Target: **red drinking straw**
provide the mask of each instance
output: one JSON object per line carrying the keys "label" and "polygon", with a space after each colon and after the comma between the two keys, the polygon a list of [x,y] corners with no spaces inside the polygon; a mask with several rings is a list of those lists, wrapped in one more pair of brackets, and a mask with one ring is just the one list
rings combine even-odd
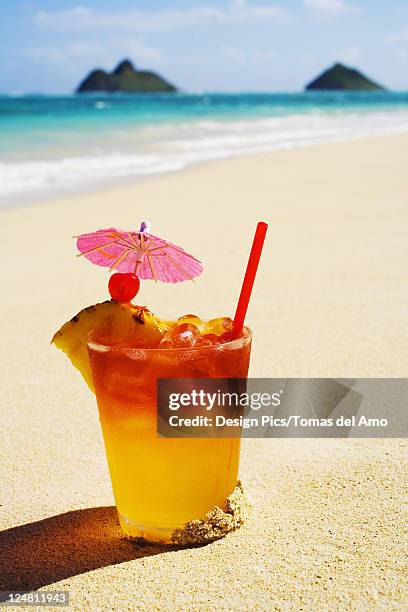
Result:
{"label": "red drinking straw", "polygon": [[245,274],[234,318],[233,330],[233,334],[237,336],[239,335],[243,327],[248,306],[251,295],[256,274],[268,226],[266,222],[258,222]]}

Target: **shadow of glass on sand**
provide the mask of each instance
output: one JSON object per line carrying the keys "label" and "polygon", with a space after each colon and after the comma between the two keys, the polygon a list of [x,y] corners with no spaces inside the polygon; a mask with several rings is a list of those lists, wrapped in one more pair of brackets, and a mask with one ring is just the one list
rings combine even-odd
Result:
{"label": "shadow of glass on sand", "polygon": [[177,550],[181,547],[140,543],[133,543],[124,539],[118,521],[115,507],[98,507],[68,512],[35,522],[19,526],[0,532],[0,590],[8,590],[23,591],[34,590],[67,578],[100,568],[136,559]]}

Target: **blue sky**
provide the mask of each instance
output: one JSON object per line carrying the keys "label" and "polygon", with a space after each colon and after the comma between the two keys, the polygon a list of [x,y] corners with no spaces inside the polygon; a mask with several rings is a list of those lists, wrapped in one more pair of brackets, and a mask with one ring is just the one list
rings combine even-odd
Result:
{"label": "blue sky", "polygon": [[373,78],[393,89],[408,89],[408,1],[404,0],[203,0],[194,1],[82,0],[75,1],[57,0],[30,1],[0,0],[0,91],[30,91],[53,92],[71,91],[91,68],[98,66],[110,69],[122,58],[128,57],[138,66],[157,70],[181,88],[196,91],[291,91],[301,89],[308,80],[335,61],[341,61],[360,68]]}

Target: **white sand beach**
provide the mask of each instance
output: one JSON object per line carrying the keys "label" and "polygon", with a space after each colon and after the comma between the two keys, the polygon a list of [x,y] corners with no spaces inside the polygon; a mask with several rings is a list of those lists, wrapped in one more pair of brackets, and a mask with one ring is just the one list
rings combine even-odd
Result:
{"label": "white sand beach", "polygon": [[0,433],[0,589],[52,589],[70,590],[71,609],[250,610],[402,610],[408,608],[406,553],[408,442],[402,439],[288,440],[245,440],[240,475],[254,505],[254,517],[241,530],[200,549],[168,550],[152,545],[136,547],[120,538],[94,397],[63,354],[48,344],[54,331],[84,306],[107,299],[107,272],[75,257],[73,235],[103,227],[137,228],[142,218],[152,221],[152,231],[182,246],[204,262],[204,274],[195,282],[173,286],[144,282],[137,299],[165,319],[192,312],[204,317],[233,314],[256,222],[265,219],[270,228],[248,318],[254,333],[251,374],[260,377],[405,377],[408,372],[408,282],[407,278],[408,216],[408,132],[212,163],[105,191],[0,213],[0,259],[2,263],[2,345]]}

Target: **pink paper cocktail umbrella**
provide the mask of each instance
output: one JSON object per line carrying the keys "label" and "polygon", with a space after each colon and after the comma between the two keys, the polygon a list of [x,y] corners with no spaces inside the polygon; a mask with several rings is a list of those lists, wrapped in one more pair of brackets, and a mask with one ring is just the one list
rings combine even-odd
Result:
{"label": "pink paper cocktail umbrella", "polygon": [[93,263],[123,273],[132,273],[143,279],[174,283],[192,279],[200,274],[203,268],[199,260],[179,247],[166,240],[153,235],[148,232],[148,224],[143,221],[139,231],[126,231],[113,228],[103,229],[90,233],[77,236],[77,247],[80,252],[78,256],[84,256]]}

